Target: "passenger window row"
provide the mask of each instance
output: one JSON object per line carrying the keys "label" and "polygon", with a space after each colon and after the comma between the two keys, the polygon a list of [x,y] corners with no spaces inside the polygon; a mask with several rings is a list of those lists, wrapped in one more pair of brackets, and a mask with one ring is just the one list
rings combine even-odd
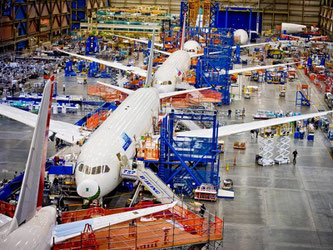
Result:
{"label": "passenger window row", "polygon": [[110,168],[106,165],[99,166],[93,167],[92,168],[86,165],[82,164],[80,164],[78,168],[78,171],[83,172],[86,174],[89,174],[94,175],[102,173],[106,173],[110,171]]}
{"label": "passenger window row", "polygon": [[155,84],[164,85],[172,85],[172,82],[170,81],[162,81],[164,82],[156,80],[155,79],[154,86]]}

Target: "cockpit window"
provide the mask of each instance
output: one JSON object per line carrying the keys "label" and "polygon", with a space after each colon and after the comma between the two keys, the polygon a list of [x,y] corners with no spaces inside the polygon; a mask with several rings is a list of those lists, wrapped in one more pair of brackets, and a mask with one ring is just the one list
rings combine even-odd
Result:
{"label": "cockpit window", "polygon": [[97,171],[96,169],[96,174],[100,174],[101,172],[101,168],[103,167],[100,166],[96,167]]}
{"label": "cockpit window", "polygon": [[89,166],[86,166],[85,170],[85,174],[90,174],[90,170],[91,170]]}
{"label": "cockpit window", "polygon": [[93,166],[91,174],[94,175],[96,174],[96,169],[98,168],[94,167]]}
{"label": "cockpit window", "polygon": [[110,170],[110,169],[106,164],[104,167],[104,172],[109,172]]}
{"label": "cockpit window", "polygon": [[78,171],[82,172],[84,165],[85,164],[80,164],[78,168]]}

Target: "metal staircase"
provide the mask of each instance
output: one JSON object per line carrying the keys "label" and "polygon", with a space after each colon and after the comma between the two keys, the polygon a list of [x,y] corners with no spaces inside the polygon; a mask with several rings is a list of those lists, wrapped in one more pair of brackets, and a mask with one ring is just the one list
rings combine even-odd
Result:
{"label": "metal staircase", "polygon": [[135,180],[139,180],[157,199],[162,203],[173,203],[171,202],[176,201],[180,202],[177,204],[181,204],[181,199],[176,195],[174,193],[169,186],[166,185],[151,169],[147,168],[144,167],[143,164],[138,164],[138,166],[136,169],[122,168],[121,171],[121,177],[124,178]]}
{"label": "metal staircase", "polygon": [[[193,179],[192,178],[187,171],[183,170],[183,171],[173,179],[173,185],[176,190],[176,193],[182,193],[186,195],[191,198],[194,198],[194,194],[193,192],[196,188],[197,187],[195,183],[193,183]],[[197,171],[192,171],[192,173],[198,181],[199,180],[201,183],[205,183],[206,181],[206,177],[204,177]]]}

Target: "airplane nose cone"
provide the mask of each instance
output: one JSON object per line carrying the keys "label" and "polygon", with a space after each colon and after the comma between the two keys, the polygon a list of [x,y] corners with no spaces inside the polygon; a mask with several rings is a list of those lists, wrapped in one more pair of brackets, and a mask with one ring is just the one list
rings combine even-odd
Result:
{"label": "airplane nose cone", "polygon": [[100,188],[97,183],[93,180],[84,180],[83,182],[79,183],[79,185],[77,187],[77,192],[81,197],[89,199],[95,199],[99,197],[100,193]]}

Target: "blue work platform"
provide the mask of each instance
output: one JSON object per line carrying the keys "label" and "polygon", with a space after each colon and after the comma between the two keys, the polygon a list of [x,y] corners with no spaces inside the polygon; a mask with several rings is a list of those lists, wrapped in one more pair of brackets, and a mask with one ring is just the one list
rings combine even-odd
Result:
{"label": "blue work platform", "polygon": [[210,43],[205,47],[204,51],[204,55],[198,59],[196,70],[196,88],[209,87],[221,93],[222,95],[222,99],[220,104],[230,105],[230,94],[231,78],[229,74],[229,70],[233,69],[233,51],[232,47],[234,42],[233,31],[232,29],[211,29],[208,36],[214,39],[209,39]]}
{"label": "blue work platform", "polygon": [[[170,114],[164,118],[161,126],[160,149],[160,154],[158,174],[161,179],[178,193],[183,193],[193,198],[193,190],[203,183],[208,183],[219,186],[219,153],[217,144],[218,138],[218,132],[217,111],[196,110],[194,114],[181,110],[172,110]],[[188,120],[192,121],[203,122],[211,126],[212,132],[212,138],[187,137],[174,136],[174,127],[177,121]]]}

